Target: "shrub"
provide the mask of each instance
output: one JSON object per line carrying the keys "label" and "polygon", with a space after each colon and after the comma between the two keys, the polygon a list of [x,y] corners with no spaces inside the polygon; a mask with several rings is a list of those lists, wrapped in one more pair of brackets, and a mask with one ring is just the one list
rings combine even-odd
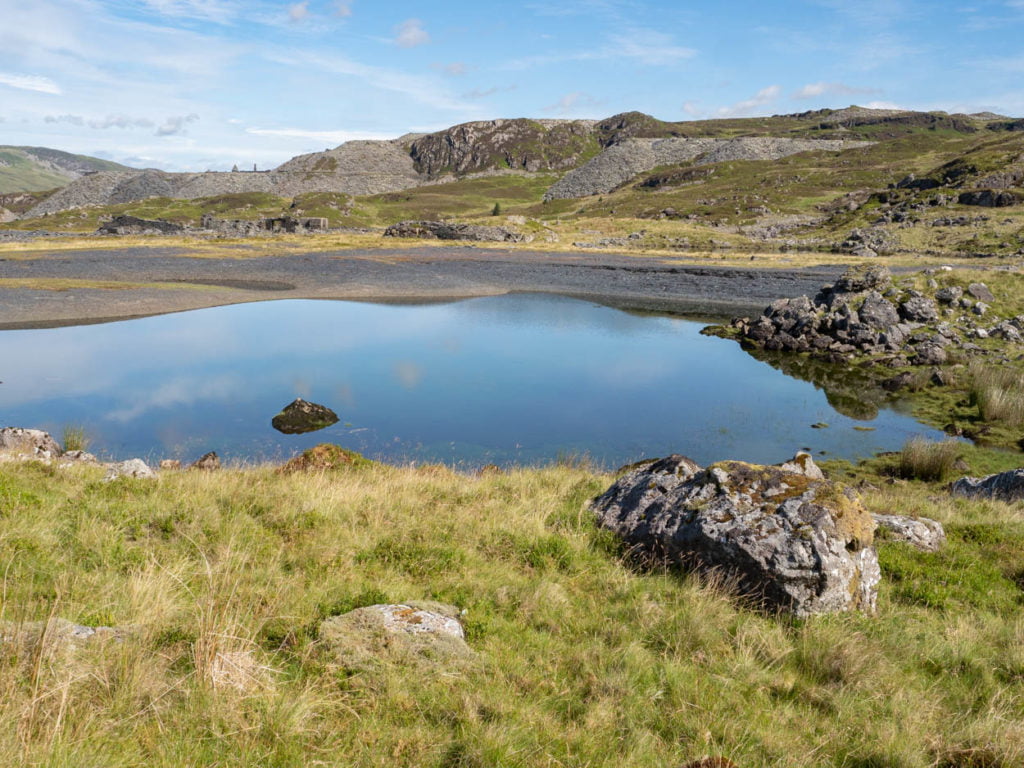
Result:
{"label": "shrub", "polygon": [[491,213],[492,216],[499,216],[502,211],[500,203],[496,202],[493,207]]}
{"label": "shrub", "polygon": [[929,481],[942,481],[952,470],[954,464],[959,457],[960,444],[951,440],[936,442],[917,436],[907,441],[900,452],[898,473],[901,478]]}
{"label": "shrub", "polygon": [[90,441],[86,433],[85,428],[79,425],[65,425],[62,431],[62,441],[64,451],[84,451],[88,448]]}

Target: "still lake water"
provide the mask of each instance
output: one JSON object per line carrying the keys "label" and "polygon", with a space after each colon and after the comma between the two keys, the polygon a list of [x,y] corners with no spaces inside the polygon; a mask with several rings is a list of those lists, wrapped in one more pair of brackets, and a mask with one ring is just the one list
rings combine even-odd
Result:
{"label": "still lake water", "polygon": [[[281,460],[319,442],[333,442],[388,462],[439,461],[469,468],[487,464],[541,464],[565,455],[584,454],[607,467],[675,452],[705,463],[726,458],[778,463],[802,448],[847,459],[899,448],[910,435],[942,436],[894,410],[883,410],[870,422],[853,420],[833,410],[822,391],[749,356],[734,342],[698,335],[703,323],[672,317],[634,315],[587,302],[545,295],[509,295],[442,304],[398,305],[296,300],[253,303],[98,325],[0,332],[0,424],[44,428],[59,438],[65,425],[84,426],[94,452],[105,458],[179,458],[187,462],[212,449],[228,460]],[[341,417],[337,425],[305,435],[281,435],[270,426],[271,417],[297,396],[331,407]],[[828,429],[812,429],[815,422],[828,422]]]}

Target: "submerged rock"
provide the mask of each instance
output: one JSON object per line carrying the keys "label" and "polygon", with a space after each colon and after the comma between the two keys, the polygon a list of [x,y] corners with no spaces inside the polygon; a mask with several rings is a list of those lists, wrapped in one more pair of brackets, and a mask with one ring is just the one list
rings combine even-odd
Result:
{"label": "submerged rock", "polygon": [[719,573],[735,579],[740,592],[767,608],[805,616],[855,609],[874,612],[880,574],[877,555],[872,546],[875,523],[852,490],[826,480],[809,455],[801,454],[781,466],[764,466],[729,460],[703,468],[684,456],[676,455],[648,463],[622,477],[591,505],[600,525],[617,533],[633,551],[647,558],[706,573]]}
{"label": "submerged rock", "polygon": [[335,412],[325,406],[305,401],[301,398],[297,398],[272,419],[272,426],[277,430],[286,434],[301,434],[322,429],[337,423],[339,419]]}
{"label": "submerged rock", "polygon": [[951,492],[955,495],[971,498],[988,498],[1008,502],[1015,502],[1024,499],[1024,467],[1005,472],[989,475],[983,478],[965,477],[954,482],[951,487]]}
{"label": "submerged rock", "polygon": [[345,614],[329,618],[320,625],[319,632],[320,639],[340,663],[351,669],[371,668],[383,662],[394,661],[407,663],[445,662],[473,656],[465,640],[465,633],[459,618],[460,612],[452,606],[430,603],[409,603],[405,604],[381,604],[358,608]]}

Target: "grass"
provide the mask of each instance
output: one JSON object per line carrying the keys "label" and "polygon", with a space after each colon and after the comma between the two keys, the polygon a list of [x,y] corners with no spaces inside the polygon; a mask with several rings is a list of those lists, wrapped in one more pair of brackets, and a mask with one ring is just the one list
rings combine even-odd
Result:
{"label": "grass", "polygon": [[65,425],[62,431],[61,444],[66,452],[74,451],[83,451],[87,450],[91,442],[84,427],[80,425]]}
{"label": "grass", "polygon": [[975,364],[971,366],[969,373],[970,378],[969,393],[972,403],[976,405],[980,416],[987,421],[1001,421],[1005,426],[1016,427],[1024,426],[1024,372],[1018,368]]}
{"label": "grass", "polygon": [[[5,572],[0,618],[17,622],[60,616],[83,623],[129,627],[127,640],[90,645],[64,660],[41,653],[20,661],[0,650],[0,763],[13,765],[224,766],[342,764],[348,766],[666,766],[719,754],[742,766],[933,766],[985,753],[990,765],[1016,766],[1024,759],[1024,623],[1020,622],[1020,562],[1024,561],[1024,513],[1003,503],[954,500],[920,481],[885,485],[869,466],[828,468],[877,482],[865,492],[869,508],[932,516],[946,524],[951,544],[929,556],[886,541],[879,544],[885,574],[878,616],[844,615],[796,623],[743,610],[716,586],[668,572],[634,570],[609,536],[595,529],[583,504],[612,480],[575,461],[557,466],[464,476],[441,467],[416,469],[360,464],[329,471],[282,473],[270,467],[162,474],[160,481],[102,482],[99,468],[0,465],[0,558]],[[364,604],[429,599],[463,608],[473,663],[417,669],[391,665],[360,671],[339,667],[317,636],[320,621]]]}
{"label": "grass", "polygon": [[945,479],[952,473],[955,463],[959,456],[960,444],[951,440],[936,442],[918,436],[906,441],[899,455],[899,476],[906,479],[915,479],[927,481],[940,481]]}

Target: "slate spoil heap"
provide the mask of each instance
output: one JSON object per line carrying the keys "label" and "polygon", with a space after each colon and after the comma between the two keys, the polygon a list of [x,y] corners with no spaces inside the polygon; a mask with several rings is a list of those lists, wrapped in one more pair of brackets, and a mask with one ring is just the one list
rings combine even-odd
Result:
{"label": "slate spoil heap", "polygon": [[914,365],[942,365],[949,362],[952,351],[962,357],[986,352],[974,341],[993,337],[1016,343],[1024,341],[1024,315],[987,324],[983,320],[995,298],[985,284],[973,283],[965,290],[956,286],[939,287],[937,281],[931,280],[931,295],[894,284],[889,268],[878,265],[861,265],[849,268],[833,285],[825,285],[812,300],[806,296],[775,301],[757,319],[741,318],[732,320],[729,329],[717,334],[738,336],[746,345],[771,351],[801,352],[833,362],[848,362],[857,357],[873,356],[893,368]]}

